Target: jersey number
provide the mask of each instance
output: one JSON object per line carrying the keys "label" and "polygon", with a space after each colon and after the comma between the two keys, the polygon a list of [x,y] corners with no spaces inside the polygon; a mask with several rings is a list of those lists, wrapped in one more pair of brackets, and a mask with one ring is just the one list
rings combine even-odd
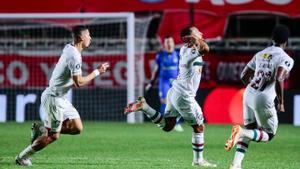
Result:
{"label": "jersey number", "polygon": [[265,72],[262,70],[258,70],[256,74],[256,76],[254,76],[254,78],[251,83],[251,87],[257,90],[263,91],[267,85],[270,80],[272,75],[271,72],[272,71],[265,71]]}

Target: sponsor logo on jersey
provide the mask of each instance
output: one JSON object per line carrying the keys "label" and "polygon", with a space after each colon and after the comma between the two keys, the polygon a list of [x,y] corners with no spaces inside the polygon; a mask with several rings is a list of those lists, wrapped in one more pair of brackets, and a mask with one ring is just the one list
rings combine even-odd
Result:
{"label": "sponsor logo on jersey", "polygon": [[271,54],[265,53],[261,56],[264,58],[264,59],[270,61],[271,60],[273,56]]}
{"label": "sponsor logo on jersey", "polygon": [[76,67],[76,69],[80,69],[80,64],[78,64],[74,67]]}

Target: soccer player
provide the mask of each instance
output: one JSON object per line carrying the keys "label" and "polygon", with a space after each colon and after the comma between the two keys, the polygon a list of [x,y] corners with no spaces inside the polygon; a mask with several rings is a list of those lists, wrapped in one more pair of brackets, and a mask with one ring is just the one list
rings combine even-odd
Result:
{"label": "soccer player", "polygon": [[240,169],[244,155],[248,148],[250,141],[263,142],[268,142],[275,136],[278,125],[278,120],[274,103],[276,96],[278,100],[278,105],[277,109],[280,113],[285,111],[284,104],[284,82],[292,68],[294,63],[293,59],[286,53],[284,51],[288,41],[289,31],[287,27],[280,25],[275,27],[272,33],[272,40],[274,41],[274,45],[266,48],[254,55],[254,56],[241,73],[241,80],[247,85],[243,99],[244,122],[245,128],[242,128],[238,125],[233,126],[231,135],[225,144],[225,148],[228,152],[236,144],[236,151],[233,162],[230,168],[235,169]]}
{"label": "soccer player", "polygon": [[[17,164],[24,166],[31,166],[32,164],[30,158],[33,154],[41,150],[59,138],[60,134],[69,134],[74,135],[79,134],[83,131],[83,126],[78,112],[73,106],[65,97],[69,89],[73,86],[77,88],[87,84],[100,74],[104,73],[109,66],[107,62],[99,66],[92,72],[86,76],[82,76],[82,61],[81,52],[90,45],[91,41],[90,33],[87,27],[83,26],[76,26],[73,30],[73,36],[74,42],[65,46],[58,62],[55,67],[50,80],[49,85],[42,94],[41,99],[41,103],[46,113],[45,118],[44,125],[46,129],[45,132],[41,131],[43,127],[33,126],[33,133],[32,144],[28,146],[21,152],[17,156],[15,160]],[[35,135],[39,134],[39,136]]]}
{"label": "soccer player", "polygon": [[[160,111],[163,116],[166,106],[166,98],[168,90],[172,87],[172,83],[176,78],[178,74],[179,56],[179,52],[175,50],[175,45],[174,40],[171,36],[166,36],[164,39],[164,49],[158,52],[156,56],[156,64],[154,69],[152,73],[152,76],[150,82],[146,87],[146,91],[148,92],[152,86],[156,81],[158,78],[159,87],[160,107]],[[174,128],[177,132],[182,132],[183,130],[182,126],[180,124],[182,123],[182,119],[179,118]]]}
{"label": "soccer player", "polygon": [[172,130],[176,123],[176,117],[181,116],[184,120],[190,124],[193,129],[192,139],[193,159],[192,165],[208,167],[216,167],[216,164],[213,164],[205,160],[203,156],[204,142],[204,131],[203,114],[201,109],[195,98],[199,86],[203,64],[202,56],[209,51],[209,47],[204,40],[201,32],[195,27],[186,27],[181,32],[181,39],[185,44],[180,48],[179,74],[176,80],[174,80],[173,85],[168,92],[167,97],[167,103],[164,116],[150,107],[146,102],[144,98],[139,97],[137,101],[128,105],[125,109],[125,114],[135,111],[142,111],[156,124],[164,131],[168,132]]}

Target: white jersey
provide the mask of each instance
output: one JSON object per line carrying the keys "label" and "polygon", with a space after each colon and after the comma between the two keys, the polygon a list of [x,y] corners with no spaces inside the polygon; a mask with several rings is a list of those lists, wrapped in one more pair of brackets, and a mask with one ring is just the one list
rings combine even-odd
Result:
{"label": "white jersey", "polygon": [[81,55],[77,49],[72,45],[71,44],[67,44],[64,48],[59,60],[54,69],[51,76],[48,89],[47,87],[44,93],[54,96],[56,96],[60,97],[65,95],[72,86],[73,84],[72,76],[77,75],[81,75],[82,71],[81,68],[82,64],[82,60]]}
{"label": "white jersey", "polygon": [[179,72],[179,74],[176,80],[175,79],[172,85],[175,91],[179,92],[185,96],[190,96],[195,97],[200,84],[202,68],[203,64],[202,55],[199,50],[194,48],[190,48],[189,49],[187,45],[184,45],[180,50]]}
{"label": "white jersey", "polygon": [[276,74],[278,67],[282,67],[283,68],[289,73],[292,68],[294,64],[294,61],[282,48],[274,46],[270,46],[272,47],[268,47],[261,51],[256,54],[247,65],[247,66],[255,71],[254,76],[250,83],[249,83],[247,87],[251,92],[256,93],[262,93],[267,94],[270,98],[270,99],[274,100],[276,96],[275,87]]}

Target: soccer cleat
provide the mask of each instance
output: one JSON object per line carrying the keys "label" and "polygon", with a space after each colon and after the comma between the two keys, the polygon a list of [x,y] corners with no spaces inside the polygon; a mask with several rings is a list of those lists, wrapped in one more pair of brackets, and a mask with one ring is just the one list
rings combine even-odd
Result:
{"label": "soccer cleat", "polygon": [[43,134],[44,134],[45,130],[44,126],[40,123],[38,122],[34,122],[33,124],[32,122],[31,135],[31,144],[40,136]]}
{"label": "soccer cleat", "polygon": [[184,131],[183,127],[179,124],[176,124],[174,128],[175,131],[179,132],[183,132]]}
{"label": "soccer cleat", "polygon": [[21,158],[18,156],[16,156],[15,161],[17,165],[24,166],[32,166],[32,162],[31,162],[30,158]]}
{"label": "soccer cleat", "polygon": [[143,106],[146,102],[144,98],[145,97],[139,97],[136,101],[127,105],[124,109],[124,114],[128,114],[132,112],[139,111],[143,111]]}
{"label": "soccer cleat", "polygon": [[218,166],[215,164],[211,163],[206,160],[202,159],[203,160],[195,161],[192,162],[192,166],[197,166],[206,167],[215,168]]}
{"label": "soccer cleat", "polygon": [[236,125],[232,127],[232,131],[231,135],[227,140],[225,144],[225,149],[226,151],[230,151],[232,148],[233,147],[234,147],[237,142],[239,137],[240,137],[240,132],[241,134],[242,128],[238,125]]}
{"label": "soccer cleat", "polygon": [[229,169],[242,169],[240,165],[237,165],[231,164]]}

